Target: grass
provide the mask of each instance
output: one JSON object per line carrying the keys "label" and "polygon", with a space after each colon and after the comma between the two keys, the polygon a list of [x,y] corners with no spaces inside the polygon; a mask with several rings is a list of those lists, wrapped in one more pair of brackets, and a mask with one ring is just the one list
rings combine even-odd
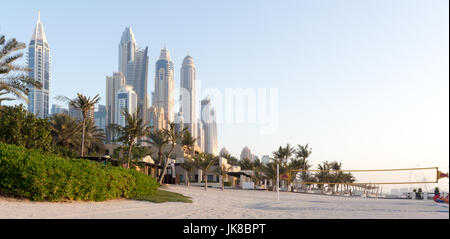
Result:
{"label": "grass", "polygon": [[178,193],[171,192],[163,190],[158,189],[157,192],[151,195],[138,197],[136,198],[131,198],[134,200],[147,201],[155,203],[173,202],[177,202],[192,203],[192,202],[191,198]]}

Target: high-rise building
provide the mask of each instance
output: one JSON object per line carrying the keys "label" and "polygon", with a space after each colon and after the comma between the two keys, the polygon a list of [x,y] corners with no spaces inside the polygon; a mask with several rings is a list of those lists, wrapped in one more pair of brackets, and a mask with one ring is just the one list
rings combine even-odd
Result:
{"label": "high-rise building", "polygon": [[[180,112],[184,121],[185,126],[190,132],[193,138],[197,138],[198,131],[197,133],[196,118],[197,120],[196,105],[196,70],[194,62],[192,57],[188,55],[184,58],[180,73]],[[195,143],[198,145],[198,142]]]}
{"label": "high-rise building", "polygon": [[205,133],[202,122],[199,120],[197,124],[198,131],[197,132],[197,140],[196,140],[198,147],[202,150],[200,151],[205,152]]}
{"label": "high-rise building", "polygon": [[98,105],[98,111],[95,111],[94,114],[95,124],[97,128],[97,129],[101,129],[105,131],[106,129],[106,106],[104,105]]}
{"label": "high-rise building", "polygon": [[219,155],[219,156],[226,155],[230,155],[228,150],[224,147],[220,150]]}
{"label": "high-rise building", "polygon": [[112,135],[108,127],[110,125],[116,122],[116,113],[115,109],[116,105],[116,95],[118,91],[121,87],[125,85],[125,78],[121,72],[118,73],[114,73],[113,76],[107,76],[106,79],[106,140],[109,144],[112,140]]}
{"label": "high-rise building", "polygon": [[67,109],[60,105],[54,104],[52,104],[51,111],[51,113],[52,115],[57,114],[68,114],[68,109]]}
{"label": "high-rise building", "polygon": [[170,54],[167,48],[161,50],[160,57],[156,63],[155,72],[155,90],[152,94],[152,105],[164,109],[164,117],[166,122],[174,122],[174,109],[173,111],[174,103],[173,99],[174,83],[174,72],[173,63],[170,58]]}
{"label": "high-rise building", "polygon": [[46,37],[42,23],[40,21],[40,11],[38,14],[38,18],[28,49],[28,66],[31,70],[29,76],[42,84],[42,88],[38,89],[30,85],[29,88],[29,95],[28,110],[36,115],[40,118],[44,118],[48,116],[49,112],[49,93],[50,71],[50,49]]}
{"label": "high-rise building", "polygon": [[252,161],[253,161],[254,157],[254,156],[251,152],[251,151],[248,146],[246,146],[242,149],[240,157],[240,160],[248,159]]}
{"label": "high-rise building", "polygon": [[121,72],[125,77],[127,74],[127,66],[130,61],[134,61],[135,57],[135,52],[137,48],[135,38],[131,28],[127,26],[123,33],[121,39],[119,46],[119,61],[118,72]]}
{"label": "high-rise building", "polygon": [[205,135],[204,140],[204,151],[212,154],[217,155],[218,153],[217,129],[215,110],[212,107],[210,97],[206,97],[205,99],[201,101],[201,115],[204,132]]}
{"label": "high-rise building", "polygon": [[115,120],[115,124],[121,125],[122,127],[126,126],[126,119],[124,114],[123,113],[124,111],[130,114],[132,114],[136,113],[137,109],[137,95],[132,86],[128,85],[124,85],[118,90],[116,95]]}
{"label": "high-rise building", "polygon": [[126,80],[126,84],[133,86],[133,90],[136,92],[138,101],[137,102],[138,107],[140,110],[140,115],[144,122],[148,122],[147,121],[146,111],[148,107],[147,97],[148,99],[147,87],[148,89],[148,47],[142,49],[136,50],[134,54],[134,60],[128,62],[127,67],[125,78]]}
{"label": "high-rise building", "polygon": [[149,125],[153,127],[153,129],[157,130],[161,130],[166,128],[166,122],[164,116],[164,110],[165,109],[152,106],[148,108],[149,116]]}
{"label": "high-rise building", "polygon": [[183,116],[181,112],[177,112],[174,117],[175,126],[177,132],[181,132],[184,128],[185,127],[184,120]]}
{"label": "high-rise building", "polygon": [[263,155],[261,162],[264,164],[268,164],[270,161],[270,156],[268,155]]}

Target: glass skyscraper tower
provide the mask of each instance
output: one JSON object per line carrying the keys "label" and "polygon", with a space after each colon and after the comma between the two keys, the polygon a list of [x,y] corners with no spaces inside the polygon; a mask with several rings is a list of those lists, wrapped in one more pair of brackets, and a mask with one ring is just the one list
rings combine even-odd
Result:
{"label": "glass skyscraper tower", "polygon": [[141,117],[145,123],[147,120],[147,114],[146,114],[148,106],[147,98],[148,98],[147,88],[148,76],[148,64],[149,60],[148,55],[148,47],[138,49],[133,31],[129,26],[123,32],[119,46],[119,72],[122,73],[126,80],[126,84],[132,86],[137,95],[137,104],[140,111]]}
{"label": "glass skyscraper tower", "polygon": [[40,21],[40,13],[38,13],[38,20],[28,48],[28,66],[31,70],[28,75],[42,84],[42,88],[38,89],[32,86],[28,87],[30,91],[29,95],[28,110],[36,115],[40,118],[44,118],[48,116],[49,112],[49,92],[50,70],[50,49],[46,37],[42,23]]}
{"label": "glass skyscraper tower", "polygon": [[193,138],[197,139],[196,144],[198,146],[198,137],[197,126],[196,99],[196,70],[194,62],[192,57],[188,55],[184,58],[182,66],[180,72],[180,86],[181,90],[180,99],[180,112],[184,120],[185,127],[189,130]]}
{"label": "glass skyscraper tower", "polygon": [[174,87],[174,70],[173,63],[170,58],[170,54],[167,48],[161,50],[160,57],[156,63],[155,76],[155,90],[152,94],[152,98],[153,106],[164,109],[164,117],[166,122],[174,122],[174,109],[173,111],[174,103],[173,97]]}

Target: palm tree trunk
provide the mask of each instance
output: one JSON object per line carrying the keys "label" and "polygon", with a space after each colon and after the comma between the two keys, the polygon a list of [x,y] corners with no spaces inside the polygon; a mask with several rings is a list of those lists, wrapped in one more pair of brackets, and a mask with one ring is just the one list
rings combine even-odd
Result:
{"label": "palm tree trunk", "polygon": [[205,183],[205,190],[207,190],[207,175],[204,175]]}
{"label": "palm tree trunk", "polygon": [[158,155],[159,165],[161,165],[162,161],[161,163],[162,153],[162,148],[159,148],[158,151]]}
{"label": "palm tree trunk", "polygon": [[83,118],[82,129],[82,138],[81,153],[81,157],[84,157],[84,149],[85,133],[85,120],[86,122],[85,118]]}
{"label": "palm tree trunk", "polygon": [[127,169],[129,169],[130,168],[131,154],[133,144],[131,142],[129,149],[128,156]]}
{"label": "palm tree trunk", "polygon": [[188,177],[188,173],[185,169],[185,183],[187,187],[188,185],[189,180]]}
{"label": "palm tree trunk", "polygon": [[168,164],[170,158],[169,158],[171,154],[172,153],[174,148],[174,144],[172,144],[171,150],[169,152],[167,156],[166,162],[165,162],[163,170],[160,177],[159,183],[162,184],[163,179],[165,175]]}

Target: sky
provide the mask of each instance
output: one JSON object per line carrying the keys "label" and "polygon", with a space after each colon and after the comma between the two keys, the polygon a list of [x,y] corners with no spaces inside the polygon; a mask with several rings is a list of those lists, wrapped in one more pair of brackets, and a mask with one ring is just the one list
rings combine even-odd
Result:
{"label": "sky", "polygon": [[[182,60],[188,54],[193,57],[197,68],[197,80],[201,81],[202,88],[215,88],[224,93],[226,88],[237,89],[275,88],[278,92],[277,109],[278,129],[271,133],[261,133],[261,123],[218,123],[219,148],[226,147],[231,154],[238,158],[243,147],[247,145],[256,156],[270,155],[280,146],[289,143],[293,146],[308,144],[312,147],[311,164],[317,164],[326,161],[341,161],[345,169],[377,169],[439,166],[443,171],[448,172],[449,151],[449,2],[445,0],[377,0],[269,1],[265,0],[253,1],[132,1],[29,1],[17,0],[8,3],[8,10],[0,14],[0,33],[28,44],[33,32],[39,10],[51,51],[51,69],[50,98],[59,95],[74,97],[77,92],[90,96],[99,93],[105,103],[105,78],[118,70],[118,46],[122,32],[128,26],[132,27],[139,47],[149,46],[149,95],[154,88],[154,68],[161,49],[165,46],[169,49],[175,68],[175,85],[179,86],[179,77]],[[61,103],[51,99],[50,104]],[[443,186],[448,188],[448,179]]]}

